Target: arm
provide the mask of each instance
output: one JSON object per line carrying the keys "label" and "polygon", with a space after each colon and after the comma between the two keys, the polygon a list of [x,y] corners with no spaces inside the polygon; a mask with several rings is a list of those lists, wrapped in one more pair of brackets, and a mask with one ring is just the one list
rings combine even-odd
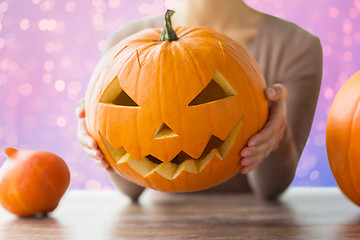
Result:
{"label": "arm", "polygon": [[[242,162],[244,167],[242,172],[247,174],[248,181],[254,193],[264,199],[273,199],[278,197],[291,183],[295,175],[296,168],[309,134],[315,110],[320,88],[322,75],[322,49],[319,40],[314,38],[307,45],[303,45],[301,50],[296,53],[285,51],[284,56],[289,58],[283,66],[283,74],[280,80],[281,84],[276,84],[267,89],[266,94],[270,102],[270,113],[268,122],[260,132],[252,137],[248,142],[248,146],[243,149],[241,153],[243,157]],[[269,89],[273,89],[273,95],[271,95]]]}

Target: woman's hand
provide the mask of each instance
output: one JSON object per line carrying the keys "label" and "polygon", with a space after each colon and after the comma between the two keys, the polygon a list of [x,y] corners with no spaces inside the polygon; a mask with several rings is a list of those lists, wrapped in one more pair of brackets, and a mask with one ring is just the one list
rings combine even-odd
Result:
{"label": "woman's hand", "polygon": [[113,171],[112,169],[105,159],[103,153],[100,151],[96,142],[88,133],[85,122],[85,113],[84,100],[80,100],[76,105],[76,113],[78,121],[78,126],[77,135],[80,142],[83,146],[85,150],[85,151],[90,157],[94,158],[97,165],[104,168],[108,171]]}
{"label": "woman's hand", "polygon": [[249,139],[247,146],[241,150],[241,157],[242,155],[241,163],[243,167],[240,171],[245,174],[249,172],[258,166],[263,160],[269,156],[271,152],[277,149],[281,140],[283,139],[285,130],[287,125],[286,114],[286,105],[285,101],[287,94],[287,89],[281,84],[275,84],[265,90],[266,96],[270,103],[270,111],[269,118],[263,129]]}

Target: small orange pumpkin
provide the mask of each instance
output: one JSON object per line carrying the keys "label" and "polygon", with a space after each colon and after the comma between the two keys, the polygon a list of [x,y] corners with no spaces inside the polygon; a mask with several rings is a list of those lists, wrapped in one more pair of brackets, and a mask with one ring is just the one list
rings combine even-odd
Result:
{"label": "small orange pumpkin", "polygon": [[337,94],[331,106],[327,122],[326,137],[326,144],[329,163],[333,175],[339,187],[346,196],[355,203],[360,206],[360,176],[359,172],[360,168],[360,70],[350,78],[342,87]]}
{"label": "small orange pumpkin", "polygon": [[123,177],[140,185],[158,190],[172,192],[195,191],[211,187],[228,179],[234,175],[241,169],[240,158],[240,151],[245,145],[250,137],[262,128],[268,118],[268,103],[264,94],[265,80],[255,60],[237,43],[226,36],[208,28],[177,27],[173,30],[170,19],[173,11],[167,11],[164,32],[159,29],[146,29],[118,43],[103,56],[93,75],[85,97],[86,122],[89,133],[98,143],[111,167]]}
{"label": "small orange pumpkin", "polygon": [[0,203],[5,209],[14,214],[21,216],[32,216],[39,213],[45,214],[54,210],[57,206],[61,198],[69,186],[70,180],[70,174],[69,169],[64,160],[52,153],[44,151],[20,150],[12,148],[6,148],[5,152],[8,156],[8,160],[4,164],[1,169],[0,176]]}

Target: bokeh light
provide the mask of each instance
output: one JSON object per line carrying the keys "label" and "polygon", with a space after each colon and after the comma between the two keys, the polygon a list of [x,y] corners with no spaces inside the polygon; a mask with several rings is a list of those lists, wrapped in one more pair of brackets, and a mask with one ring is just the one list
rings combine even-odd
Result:
{"label": "bokeh light", "polygon": [[[51,151],[63,157],[69,164],[72,174],[71,189],[108,190],[111,185],[104,170],[98,167],[84,152],[76,137],[76,127],[75,104],[83,98],[91,75],[106,45],[106,41],[113,31],[130,22],[144,17],[163,13],[166,8],[175,8],[178,0],[93,0],[89,1],[69,0],[61,1],[47,0],[17,1],[0,0],[0,108],[2,112],[0,116],[0,165],[5,159],[4,148],[8,146],[18,147],[23,146]],[[350,76],[360,70],[360,0],[340,1],[321,0],[323,1],[245,0],[249,5],[266,13],[282,17],[299,25],[319,37],[323,46],[324,62],[324,76],[313,127],[303,154],[300,160],[293,186],[334,186],[335,182],[328,166],[325,144],[327,114],[337,92]]]}
{"label": "bokeh light", "polygon": [[24,19],[20,21],[20,29],[25,31],[26,30],[30,27],[30,23],[29,19]]}
{"label": "bokeh light", "polygon": [[75,11],[76,7],[76,2],[74,1],[67,1],[65,5],[65,9],[67,12],[71,12]]}
{"label": "bokeh light", "polygon": [[65,82],[62,80],[58,80],[54,83],[56,84],[54,85],[56,90],[60,92],[62,92],[65,88]]}

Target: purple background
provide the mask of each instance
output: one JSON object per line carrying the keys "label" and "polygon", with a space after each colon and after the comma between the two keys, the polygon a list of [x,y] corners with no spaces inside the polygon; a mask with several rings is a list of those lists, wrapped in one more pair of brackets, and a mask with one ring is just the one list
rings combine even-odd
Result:
{"label": "purple background", "polygon": [[[175,8],[177,0],[103,0],[81,1],[29,0],[25,1],[16,0],[0,1],[0,154],[0,166],[5,160],[4,148],[10,146],[25,149],[39,149],[51,151],[61,156],[67,161],[72,173],[71,189],[83,189],[96,190],[112,188],[103,169],[99,168],[84,152],[76,137],[77,124],[74,112],[75,103],[84,96],[88,81],[111,32],[127,22],[150,15],[163,13],[166,8]],[[327,114],[334,96],[344,82],[360,68],[360,0],[349,0],[345,1],[327,0],[310,1],[306,0],[246,0],[250,5],[261,11],[287,19],[296,23],[320,37],[324,52],[324,72],[322,88],[314,123],[307,145],[300,161],[293,186],[334,186],[335,182],[329,169],[325,146],[325,133]]]}

